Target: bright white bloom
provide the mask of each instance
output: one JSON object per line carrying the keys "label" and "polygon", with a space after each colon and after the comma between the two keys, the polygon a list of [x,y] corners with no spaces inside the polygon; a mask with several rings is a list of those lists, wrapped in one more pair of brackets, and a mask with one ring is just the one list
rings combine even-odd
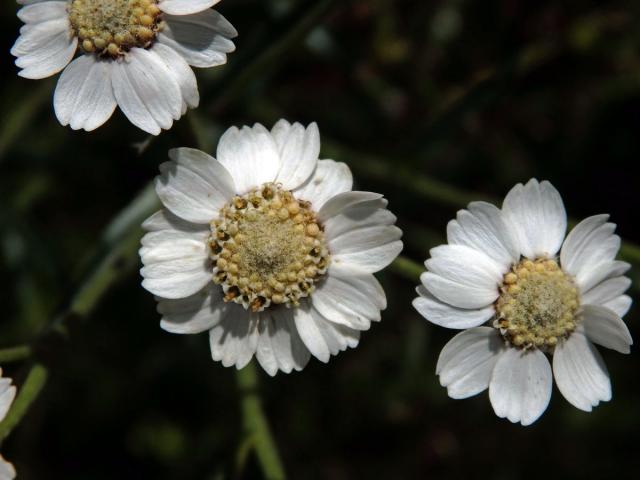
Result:
{"label": "bright white bloom", "polygon": [[[16,393],[16,387],[12,385],[12,379],[2,377],[2,370],[0,367],[0,422],[4,419],[14,400]],[[16,474],[15,470],[12,464],[7,462],[0,454],[0,480],[9,480],[15,478]]]}
{"label": "bright white bloom", "polygon": [[[449,223],[447,230],[448,245],[432,248],[414,306],[428,321],[447,328],[464,329],[445,346],[439,357],[436,373],[452,398],[467,398],[488,389],[491,404],[499,417],[528,426],[539,418],[549,403],[554,375],[559,390],[571,404],[585,411],[611,398],[611,386],[608,372],[594,343],[628,354],[633,340],[622,318],[630,308],[631,298],[624,294],[632,282],[623,275],[631,266],[614,259],[620,247],[620,238],[614,234],[615,224],[607,223],[608,215],[596,215],[583,220],[565,237],[567,222],[565,210],[559,193],[549,182],[532,179],[526,185],[518,184],[508,194],[501,209],[484,202],[473,202]],[[551,366],[545,353],[553,355],[553,375]]]}
{"label": "bright white bloom", "polygon": [[[55,112],[60,123],[73,129],[93,130],[104,124],[118,106],[130,121],[139,128],[157,136],[162,129],[169,129],[187,110],[199,106],[199,94],[195,76],[190,67],[211,67],[226,64],[226,54],[235,50],[234,44],[230,39],[238,35],[236,30],[223,16],[211,9],[219,0],[17,0],[23,6],[17,16],[25,23],[11,51],[15,55],[20,77],[39,79],[51,76],[63,70],[54,95]],[[82,54],[73,60],[78,50]]]}
{"label": "bright white bloom", "polygon": [[402,249],[401,232],[394,224],[397,218],[386,209],[387,201],[378,193],[352,191],[352,175],[347,165],[330,160],[318,160],[320,140],[316,123],[306,127],[281,120],[269,131],[261,125],[229,129],[218,142],[217,160],[198,150],[183,148],[169,151],[173,161],[162,164],[155,188],[165,208],[143,223],[148,232],[142,240],[143,286],[158,297],[162,328],[170,332],[191,334],[209,331],[212,357],[226,366],[244,367],[254,355],[269,375],[303,369],[312,354],[325,363],[334,354],[358,344],[361,331],[369,329],[371,322],[381,320],[380,311],[386,308],[385,293],[373,274],[388,265]]}

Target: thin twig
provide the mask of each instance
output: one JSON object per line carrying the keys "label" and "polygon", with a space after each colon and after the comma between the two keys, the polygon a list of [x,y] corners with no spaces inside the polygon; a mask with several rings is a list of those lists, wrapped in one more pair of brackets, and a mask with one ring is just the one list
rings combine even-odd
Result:
{"label": "thin twig", "polygon": [[258,462],[264,475],[267,480],[284,480],[286,477],[276,444],[270,429],[262,407],[262,403],[258,391],[258,375],[253,361],[241,370],[237,371],[237,378],[238,388],[241,395],[241,407],[245,439],[248,439],[255,450]]}
{"label": "thin twig", "polygon": [[30,357],[32,353],[32,348],[28,345],[22,345],[1,349],[0,350],[0,365],[6,364],[8,363],[21,361]]}

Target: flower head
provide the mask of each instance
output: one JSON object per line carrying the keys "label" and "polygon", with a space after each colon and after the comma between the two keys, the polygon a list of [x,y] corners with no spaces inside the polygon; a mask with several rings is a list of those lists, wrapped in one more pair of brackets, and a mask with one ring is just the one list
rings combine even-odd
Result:
{"label": "flower head", "polygon": [[187,110],[199,106],[199,94],[195,76],[190,67],[212,67],[226,63],[226,54],[236,49],[231,39],[238,35],[236,30],[223,16],[210,8],[221,0],[18,0],[23,6],[17,16],[25,23],[11,51],[21,69],[19,75],[33,80],[51,76],[63,70],[54,94],[54,104],[56,115],[61,124],[75,129],[94,130],[106,122],[118,106],[131,122],[144,131],[156,135],[163,129],[169,129]]}
{"label": "flower head", "polygon": [[[614,232],[615,225],[607,222],[608,215],[592,216],[582,221],[565,237],[567,222],[565,210],[559,193],[549,182],[532,179],[526,185],[518,184],[508,194],[501,209],[484,202],[473,202],[449,223],[447,230],[448,244],[432,249],[413,305],[428,321],[445,327],[465,330],[453,338],[440,353],[436,373],[452,398],[467,398],[488,389],[491,403],[498,417],[528,425],[539,418],[549,403],[554,375],[560,392],[571,404],[585,411],[612,397],[609,375],[594,343],[628,354],[633,340],[622,318],[630,308],[631,298],[624,294],[631,282],[624,275],[630,265],[615,260],[621,240]],[[546,354],[553,355],[553,371],[547,358]]]}
{"label": "flower head", "polygon": [[143,226],[147,231],[141,247],[143,286],[157,296],[162,328],[172,333],[197,333],[209,331],[212,357],[226,366],[244,367],[254,355],[270,375],[303,369],[312,354],[325,363],[338,352],[357,345],[361,331],[369,329],[371,322],[380,320],[380,311],[386,307],[385,293],[373,274],[388,265],[402,249],[401,232],[394,224],[396,219],[386,208],[387,202],[377,193],[352,191],[352,177],[347,165],[329,160],[318,160],[321,142],[315,122],[306,128],[280,120],[270,132],[261,125],[228,129],[219,142],[216,159],[198,150],[182,148],[170,152],[171,161],[161,165],[155,188],[164,208],[148,219]]}

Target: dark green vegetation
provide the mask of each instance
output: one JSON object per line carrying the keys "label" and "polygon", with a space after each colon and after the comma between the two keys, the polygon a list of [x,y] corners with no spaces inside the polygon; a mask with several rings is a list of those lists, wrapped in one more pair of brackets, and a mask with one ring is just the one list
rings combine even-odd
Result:
{"label": "dark green vegetation", "polygon": [[[259,121],[269,126],[279,118],[320,124],[324,155],[352,166],[358,188],[384,192],[405,233],[405,257],[380,276],[390,300],[382,322],[363,335],[360,347],[333,358],[327,366],[313,359],[304,372],[270,378],[259,371],[259,392],[289,479],[420,478],[623,478],[640,467],[636,449],[640,439],[638,358],[601,349],[613,380],[614,399],[587,414],[574,409],[555,390],[548,410],[533,427],[514,426],[494,416],[485,393],[464,402],[449,399],[434,373],[438,352],[454,332],[430,325],[410,307],[417,269],[431,247],[443,241],[446,222],[471,199],[501,198],[514,183],[533,177],[550,180],[560,190],[572,219],[608,212],[627,242],[623,257],[634,264],[632,296],[637,300],[640,244],[638,178],[633,169],[640,155],[640,6],[634,1],[386,0],[223,0],[218,8],[241,32],[227,67],[198,72],[202,106],[152,142],[118,114],[92,135],[60,127],[52,112],[53,81],[30,81],[18,78],[9,51],[20,27],[12,1],[1,2],[0,170],[0,348],[30,344],[29,359],[8,363],[29,351],[8,351],[0,363],[18,385],[41,386],[47,370],[46,386],[2,446],[2,455],[15,463],[20,479],[204,479],[263,478],[261,464],[242,428],[253,428],[259,403],[251,376],[237,381],[235,371],[211,362],[206,335],[184,337],[161,332],[152,296],[140,287],[136,250],[141,231],[134,227],[153,205],[152,194],[131,203],[154,175],[170,147],[196,146],[212,152],[224,128]],[[625,318],[635,338],[640,337],[638,306]]]}

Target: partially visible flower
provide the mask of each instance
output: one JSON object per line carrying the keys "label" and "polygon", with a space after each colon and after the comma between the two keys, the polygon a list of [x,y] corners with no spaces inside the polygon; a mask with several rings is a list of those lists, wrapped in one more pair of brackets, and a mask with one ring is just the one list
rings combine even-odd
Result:
{"label": "partially visible flower", "polygon": [[[15,398],[16,392],[16,387],[12,385],[12,380],[9,378],[2,377],[2,370],[0,367],[0,422],[4,419],[10,408]],[[0,455],[0,480],[9,480],[15,478],[16,474],[15,470],[12,464],[8,462]]]}
{"label": "partially visible flower", "polygon": [[11,463],[6,461],[0,454],[0,480],[12,480],[16,477],[16,473],[15,469]]}
{"label": "partially visible flower", "polygon": [[[24,6],[17,15],[25,23],[11,52],[21,70],[18,75],[31,79],[40,79],[51,76],[63,70],[54,95],[55,113],[61,124],[76,129],[93,130],[104,124],[111,116],[117,105],[135,126],[157,136],[162,129],[169,129],[187,110],[199,106],[199,94],[195,76],[190,67],[212,67],[226,63],[226,54],[236,49],[231,39],[238,35],[236,30],[223,16],[210,8],[221,0],[19,0]],[[82,54],[73,61],[78,48]]]}
{"label": "partially visible flower", "polygon": [[4,419],[8,411],[12,404],[16,394],[16,387],[12,385],[12,381],[10,378],[2,377],[2,370],[0,367],[0,422]]}
{"label": "partially visible flower", "polygon": [[[436,372],[451,398],[467,398],[488,389],[491,403],[497,416],[527,425],[537,420],[547,407],[551,396],[553,376],[561,393],[575,407],[588,412],[600,402],[611,400],[611,386],[608,371],[593,343],[629,354],[632,338],[622,318],[630,308],[631,298],[624,294],[632,282],[624,275],[630,266],[614,259],[620,247],[620,238],[614,234],[615,225],[607,222],[609,215],[596,215],[583,220],[565,237],[567,222],[565,210],[559,193],[549,182],[532,179],[526,185],[518,184],[506,195],[502,210],[486,202],[473,202],[450,222],[447,229],[448,244],[432,249],[413,305],[428,321],[444,327],[463,330],[444,347],[439,358]],[[545,353],[553,355],[553,373],[549,362]]]}
{"label": "partially visible flower", "polygon": [[148,219],[143,225],[146,230],[141,249],[143,286],[158,297],[158,311],[163,315],[161,327],[170,332],[191,334],[209,331],[212,357],[226,366],[244,367],[254,355],[269,375],[303,369],[312,354],[322,362],[359,342],[360,332],[381,319],[380,311],[386,308],[386,295],[373,274],[388,265],[402,249],[401,232],[394,224],[396,217],[386,209],[387,201],[378,193],[351,191],[352,177],[347,165],[330,160],[318,160],[321,139],[315,122],[306,128],[280,120],[270,132],[261,125],[229,129],[218,142],[217,160],[198,150],[185,148],[169,151],[173,161],[162,164],[155,188],[165,208]]}

